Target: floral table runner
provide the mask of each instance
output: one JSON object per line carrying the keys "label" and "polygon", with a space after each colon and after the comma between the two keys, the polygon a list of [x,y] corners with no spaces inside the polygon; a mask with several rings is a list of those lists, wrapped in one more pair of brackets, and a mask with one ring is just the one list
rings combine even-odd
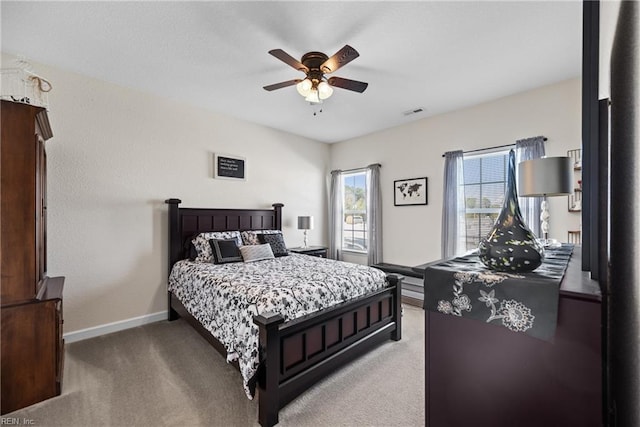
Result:
{"label": "floral table runner", "polygon": [[425,309],[450,315],[474,319],[505,327],[514,332],[527,334],[537,338],[549,341],[554,337],[557,321],[559,287],[573,250],[574,245],[564,244],[557,249],[545,249],[545,258],[541,266],[532,273],[505,273],[489,270],[480,261],[477,255],[471,255],[455,258],[429,266],[425,271],[424,288],[425,296],[424,303]]}

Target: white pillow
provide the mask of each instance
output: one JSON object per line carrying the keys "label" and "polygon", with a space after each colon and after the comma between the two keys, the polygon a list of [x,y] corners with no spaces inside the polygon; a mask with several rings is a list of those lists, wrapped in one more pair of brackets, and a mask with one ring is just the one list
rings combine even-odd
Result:
{"label": "white pillow", "polygon": [[213,239],[236,239],[238,246],[243,244],[239,231],[228,231],[224,232],[206,232],[198,234],[198,236],[191,241],[197,252],[197,256],[195,261],[202,262],[213,262],[213,253],[209,241]]}
{"label": "white pillow", "polygon": [[255,245],[246,245],[239,248],[243,258],[244,262],[252,262],[269,259],[274,259],[274,255],[272,251],[270,243],[265,244]]}

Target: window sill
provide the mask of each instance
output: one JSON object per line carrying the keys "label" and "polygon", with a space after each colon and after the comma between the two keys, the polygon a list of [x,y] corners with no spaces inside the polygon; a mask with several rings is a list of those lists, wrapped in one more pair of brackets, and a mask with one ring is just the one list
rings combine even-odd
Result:
{"label": "window sill", "polygon": [[359,251],[351,249],[341,249],[342,252],[345,253],[361,255],[365,255],[365,256],[369,253],[366,251]]}

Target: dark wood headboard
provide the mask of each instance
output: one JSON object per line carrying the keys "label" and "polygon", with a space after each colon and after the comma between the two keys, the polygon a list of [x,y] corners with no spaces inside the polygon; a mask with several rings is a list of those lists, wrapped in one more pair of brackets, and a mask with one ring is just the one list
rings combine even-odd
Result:
{"label": "dark wood headboard", "polygon": [[281,230],[282,224],[282,210],[283,204],[279,203],[272,204],[273,209],[227,209],[179,208],[181,200],[173,198],[164,201],[169,205],[169,216],[168,220],[169,226],[169,272],[176,261],[186,258],[184,249],[188,248],[187,241],[198,233],[212,231],[255,230],[274,229]]}

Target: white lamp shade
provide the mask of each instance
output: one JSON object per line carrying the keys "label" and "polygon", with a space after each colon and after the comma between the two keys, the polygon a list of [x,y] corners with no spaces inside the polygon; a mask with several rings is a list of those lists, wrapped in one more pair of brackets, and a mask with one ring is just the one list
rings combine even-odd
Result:
{"label": "white lamp shade", "polygon": [[557,196],[570,194],[573,188],[572,179],[572,161],[570,157],[541,157],[543,158],[534,159],[521,162],[518,166],[518,194],[522,197],[547,196]]}
{"label": "white lamp shade", "polygon": [[311,89],[309,93],[306,97],[305,100],[311,103],[320,103],[322,102],[319,97],[319,94],[317,89]]}
{"label": "white lamp shade", "polygon": [[298,216],[298,229],[303,230],[310,230],[314,228],[314,220],[313,216]]}
{"label": "white lamp shade", "polygon": [[323,81],[318,84],[318,88],[319,98],[323,100],[328,98],[332,95],[333,91],[331,87],[327,82]]}
{"label": "white lamp shade", "polygon": [[299,94],[304,97],[308,96],[311,90],[312,86],[312,81],[307,78],[298,83],[297,82],[296,88]]}

